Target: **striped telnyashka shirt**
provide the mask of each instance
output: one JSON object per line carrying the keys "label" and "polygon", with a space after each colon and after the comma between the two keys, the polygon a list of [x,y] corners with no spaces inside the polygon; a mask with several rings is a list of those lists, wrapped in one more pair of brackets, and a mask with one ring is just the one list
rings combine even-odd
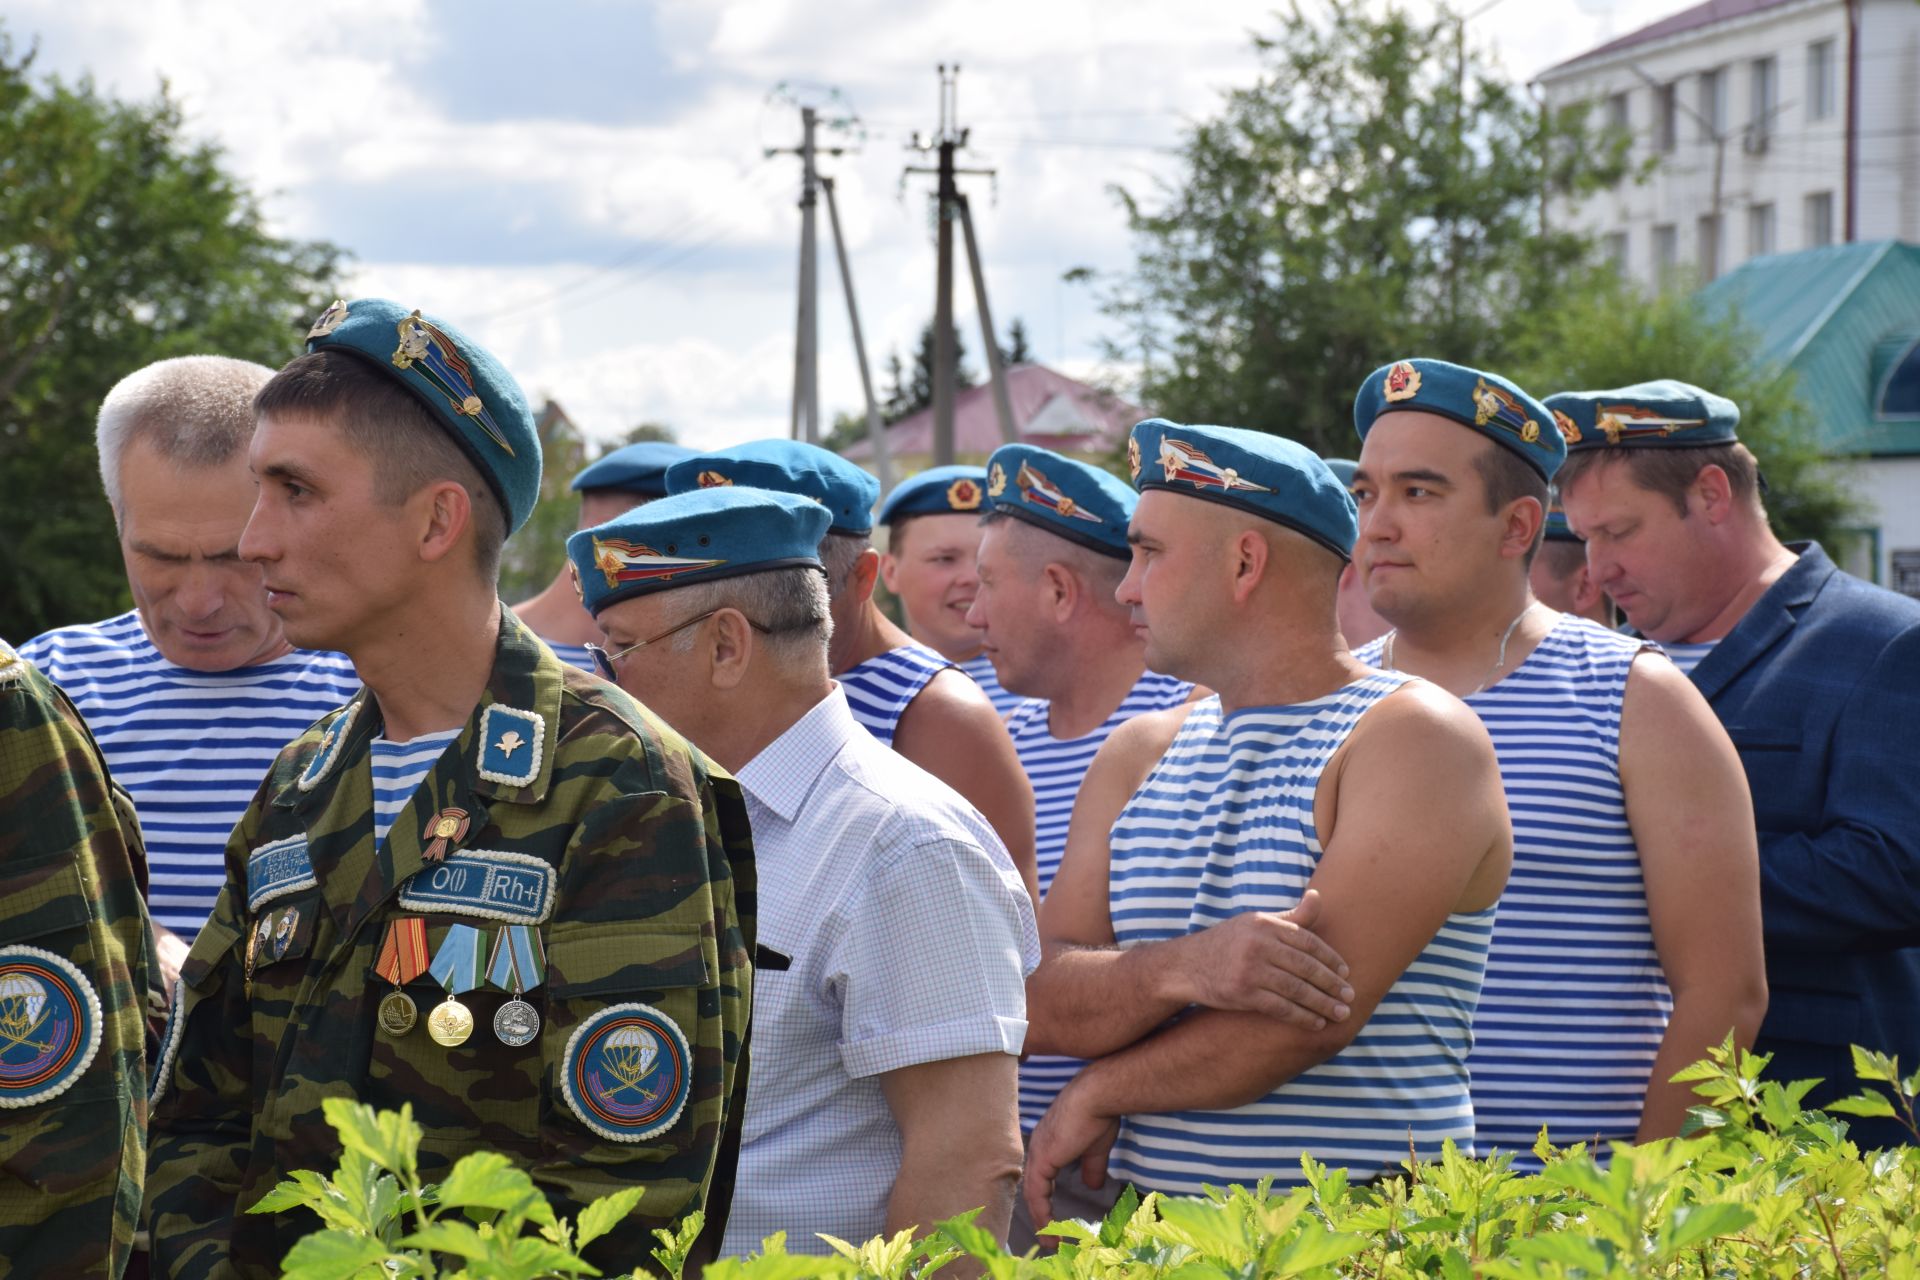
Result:
{"label": "striped telnyashka shirt", "polygon": [[904,710],[932,678],[942,670],[954,665],[936,652],[915,642],[879,654],[840,673],[835,677],[846,693],[848,705],[855,719],[885,746],[892,746],[895,729]]}
{"label": "striped telnyashka shirt", "polygon": [[1662,643],[1660,648],[1681,672],[1690,676],[1699,663],[1717,646],[1717,641],[1686,644],[1680,643]]}
{"label": "striped telnyashka shirt", "polygon": [[995,710],[1004,720],[1018,707],[1028,700],[1007,690],[1001,684],[989,657],[984,652],[957,664],[959,669],[971,677],[988,697]]}
{"label": "striped telnyashka shirt", "polygon": [[169,663],[149,640],[135,611],[99,623],[61,628],[43,634],[21,649],[80,708],[114,775],[134,801],[146,843],[151,873],[149,907],[155,922],[191,941],[206,921],[225,878],[225,843],[279,752],[318,719],[349,701],[362,684],[344,654],[298,650],[264,663],[219,673],[197,672]]}
{"label": "striped telnyashka shirt", "polygon": [[[1112,714],[1090,734],[1070,739],[1055,738],[1049,729],[1049,703],[1036,699],[1024,701],[1007,722],[1014,745],[1036,796],[1036,854],[1039,888],[1044,898],[1061,860],[1078,791],[1099,748],[1118,727],[1135,716],[1180,705],[1191,696],[1192,684],[1168,676],[1146,671]],[[1033,1055],[1022,1061],[1019,1073],[1019,1103],[1023,1129],[1029,1133],[1061,1090],[1085,1063],[1076,1058]]]}
{"label": "striped telnyashka shirt", "polygon": [[[1472,1022],[1495,912],[1453,913],[1383,999],[1347,1048],[1250,1104],[1226,1110],[1133,1115],[1123,1118],[1109,1164],[1113,1173],[1149,1190],[1198,1195],[1205,1184],[1253,1183],[1270,1175],[1280,1187],[1302,1184],[1301,1153],[1365,1178],[1397,1165],[1412,1147],[1423,1160],[1437,1158],[1447,1138],[1471,1153],[1475,1130],[1467,1067]],[[1165,754],[1119,816],[1111,836],[1110,907],[1115,937],[1122,947],[1167,940],[1250,910],[1283,911],[1297,904],[1323,854],[1313,819],[1314,792],[1328,761],[1362,715],[1410,678],[1376,672],[1321,698],[1297,705],[1246,708],[1224,717],[1217,695],[1197,703]]]}
{"label": "striped telnyashka shirt", "polygon": [[447,731],[425,734],[403,743],[396,743],[379,736],[370,741],[370,763],[373,799],[374,836],[376,847],[383,842],[394,821],[404,809],[440,757],[459,735],[462,729],[458,727]]}
{"label": "striped telnyashka shirt", "polygon": [[[1469,1062],[1481,1152],[1514,1151],[1518,1168],[1537,1169],[1531,1150],[1543,1125],[1556,1143],[1634,1139],[1672,1002],[1653,940],[1639,853],[1629,825],[1618,766],[1621,713],[1630,665],[1647,644],[1564,614],[1521,665],[1494,685],[1464,699],[1487,727],[1498,757],[1514,833],[1513,865],[1500,907],[1474,1030],[1476,1047]],[[1356,654],[1364,662],[1378,661],[1378,641]]]}

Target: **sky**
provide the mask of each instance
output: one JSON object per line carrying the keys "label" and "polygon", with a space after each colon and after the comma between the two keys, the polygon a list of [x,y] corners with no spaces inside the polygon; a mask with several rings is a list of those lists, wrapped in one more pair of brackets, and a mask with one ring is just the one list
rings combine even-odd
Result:
{"label": "sky", "polygon": [[[1179,171],[1175,149],[1189,123],[1215,114],[1222,94],[1259,76],[1249,34],[1273,28],[1274,1],[924,0],[909,4],[783,0],[335,0],[314,6],[213,4],[207,0],[7,0],[6,28],[17,46],[38,45],[38,68],[126,97],[150,98],[164,81],[184,110],[190,135],[219,144],[283,236],[329,239],[353,254],[348,296],[386,296],[446,317],[497,353],[537,403],[552,396],[590,437],[603,442],[646,420],[671,425],[684,443],[710,448],[789,430],[797,288],[799,160],[763,153],[798,141],[798,103],[859,122],[819,138],[848,152],[820,163],[835,182],[876,383],[889,351],[907,357],[934,308],[935,258],[927,177],[903,179],[903,166],[932,163],[909,144],[938,125],[937,62],[959,63],[958,120],[972,131],[962,163],[998,174],[967,179],[993,315],[1002,332],[1022,318],[1037,359],[1080,377],[1125,377],[1100,363],[1100,337],[1111,330],[1086,286],[1061,281],[1071,267],[1124,273],[1133,257],[1115,183],[1145,197]],[[1683,0],[1495,0],[1468,28],[1522,78],[1683,6]],[[823,424],[863,402],[824,211],[820,221],[820,376]],[[959,257],[955,316],[975,370],[983,372],[977,313]]]}

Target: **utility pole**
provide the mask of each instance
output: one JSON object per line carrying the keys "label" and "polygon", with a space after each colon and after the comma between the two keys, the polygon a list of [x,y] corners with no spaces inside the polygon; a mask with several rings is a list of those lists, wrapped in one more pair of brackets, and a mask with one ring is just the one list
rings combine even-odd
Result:
{"label": "utility pole", "polygon": [[794,379],[790,433],[793,438],[817,444],[821,435],[819,426],[816,234],[817,193],[821,179],[816,166],[818,156],[844,154],[844,148],[818,146],[815,133],[821,124],[844,128],[852,118],[842,117],[823,121],[816,107],[801,104],[802,140],[796,147],[766,149],[766,156],[789,154],[802,158],[802,191],[798,202],[802,217],[799,264]]}
{"label": "utility pole", "polygon": [[[953,220],[963,216],[961,199],[955,180],[961,174],[992,176],[995,170],[955,167],[955,153],[966,146],[969,130],[957,126],[957,78],[961,67],[942,63],[937,68],[940,79],[940,121],[938,130],[931,138],[916,133],[910,147],[918,152],[938,152],[938,167],[907,166],[905,174],[932,174],[937,177],[936,198],[937,261],[933,383],[934,413],[933,464],[946,466],[955,460],[954,422],[955,356],[952,317],[953,267]],[[984,318],[986,311],[982,278],[969,229],[969,252],[973,258],[977,297]],[[989,332],[987,341],[990,369],[997,369],[997,342]],[[1013,438],[1010,413],[1002,418],[1002,437]],[[1005,401],[1004,385],[996,397],[996,407],[1001,409]]]}
{"label": "utility pole", "polygon": [[957,208],[963,230],[990,378],[990,382],[1003,443],[1017,443],[1018,438],[1012,414],[1003,361],[991,315],[978,246],[968,198],[962,194],[957,196]]}
{"label": "utility pole", "polygon": [[831,229],[852,331],[854,347],[862,384],[869,437],[873,447],[875,467],[884,497],[893,487],[892,468],[871,376],[857,305],[851,270],[837,211],[833,178],[822,178],[821,184],[826,196]]}

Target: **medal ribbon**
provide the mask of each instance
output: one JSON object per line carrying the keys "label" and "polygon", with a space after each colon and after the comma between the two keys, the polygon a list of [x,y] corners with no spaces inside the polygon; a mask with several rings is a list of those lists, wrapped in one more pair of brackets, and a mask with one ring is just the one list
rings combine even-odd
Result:
{"label": "medal ribbon", "polygon": [[464,924],[450,925],[428,972],[453,996],[469,991],[481,984],[480,930]]}
{"label": "medal ribbon", "polygon": [[424,918],[398,918],[388,925],[376,965],[377,974],[397,987],[416,979],[427,968],[428,952]]}
{"label": "medal ribbon", "polygon": [[511,925],[501,927],[496,935],[487,974],[490,983],[516,996],[540,986],[544,979],[544,953],[539,934],[530,926]]}

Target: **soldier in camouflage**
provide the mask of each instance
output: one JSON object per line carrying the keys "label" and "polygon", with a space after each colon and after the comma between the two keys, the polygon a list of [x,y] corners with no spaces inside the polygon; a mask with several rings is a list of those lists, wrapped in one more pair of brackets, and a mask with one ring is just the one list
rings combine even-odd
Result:
{"label": "soldier in camouflage", "polygon": [[497,600],[498,547],[538,493],[539,443],[517,385],[482,349],[446,326],[374,299],[336,305],[314,326],[309,351],[260,392],[252,460],[262,491],[240,551],[263,564],[271,601],[295,641],[348,652],[369,688],[284,750],[227,844],[227,880],[212,918],[190,951],[157,1074],[148,1205],[156,1275],[191,1277],[275,1275],[288,1247],[320,1225],[309,1213],[247,1215],[246,1209],[293,1169],[330,1167],[337,1151],[320,1103],[347,1096],[387,1109],[409,1103],[423,1128],[422,1177],[437,1181],[467,1152],[496,1149],[526,1167],[562,1215],[623,1186],[645,1186],[637,1213],[586,1253],[609,1274],[644,1263],[653,1231],[702,1208],[714,1240],[724,1224],[744,1099],[754,913],[752,847],[738,785],[622,692],[562,663]]}
{"label": "soldier in camouflage", "polygon": [[0,1108],[8,1109],[0,1134],[0,1264],[10,1275],[120,1277],[125,1270],[137,1226],[146,1153],[146,994],[154,957],[145,900],[145,860],[132,803],[112,782],[96,744],[70,701],[37,670],[0,640]]}

